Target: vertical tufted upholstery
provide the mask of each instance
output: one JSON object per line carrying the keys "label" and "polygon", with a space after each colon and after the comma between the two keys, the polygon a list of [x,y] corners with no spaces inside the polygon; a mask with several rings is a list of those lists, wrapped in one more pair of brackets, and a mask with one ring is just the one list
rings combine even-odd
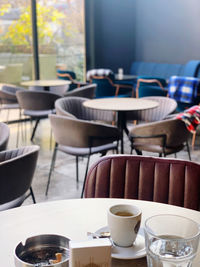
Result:
{"label": "vertical tufted upholstery", "polygon": [[110,155],[102,158],[93,165],[89,170],[86,182],[85,193],[85,198],[121,198],[145,200],[170,204],[192,209],[199,210],[200,194],[200,165],[197,163],[175,159],[162,158],[128,155]]}
{"label": "vertical tufted upholstery", "polygon": [[165,119],[168,115],[172,114],[176,110],[177,106],[177,102],[173,99],[167,97],[155,96],[148,96],[150,97],[146,97],[140,98],[146,100],[150,100],[158,102],[159,105],[155,108],[146,110],[134,111],[127,112],[127,120],[137,120],[140,122],[150,122],[157,121]]}
{"label": "vertical tufted upholstery", "polygon": [[71,117],[76,117],[77,119],[86,120],[100,121],[111,122],[113,121],[113,112],[111,111],[107,111],[95,109],[91,109],[84,106],[82,102],[89,100],[88,98],[79,97],[71,96],[72,97],[67,97],[59,99],[55,102],[56,113],[59,115]]}

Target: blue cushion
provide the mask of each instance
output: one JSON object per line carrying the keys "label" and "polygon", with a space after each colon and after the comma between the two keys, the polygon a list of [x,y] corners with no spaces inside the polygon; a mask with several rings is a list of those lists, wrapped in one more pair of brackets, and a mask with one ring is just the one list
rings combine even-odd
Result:
{"label": "blue cushion", "polygon": [[141,61],[133,62],[131,66],[130,73],[130,74],[135,75],[140,75],[157,76],[165,79],[169,79],[172,75],[181,76],[196,77],[200,77],[200,61],[196,60],[191,60],[193,61],[190,61],[185,64],[171,64],[165,63],[145,62]]}
{"label": "blue cushion", "polygon": [[191,60],[193,61],[190,61],[186,64],[182,74],[181,76],[194,77],[200,77],[200,76],[198,76],[199,71],[200,67],[200,61],[196,60]]}
{"label": "blue cushion", "polygon": [[159,87],[157,86],[140,86],[139,89],[139,97],[154,96],[167,96],[167,91],[165,91]]}

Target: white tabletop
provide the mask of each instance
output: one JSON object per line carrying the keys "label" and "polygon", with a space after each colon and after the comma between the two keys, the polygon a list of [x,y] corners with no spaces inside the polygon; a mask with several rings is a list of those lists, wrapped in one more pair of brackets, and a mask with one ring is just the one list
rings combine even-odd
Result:
{"label": "white tabletop", "polygon": [[26,86],[38,86],[43,87],[58,86],[67,85],[71,84],[71,81],[58,79],[54,79],[56,80],[34,80],[22,82],[21,85]]}
{"label": "white tabletop", "polygon": [[90,108],[103,110],[122,111],[133,111],[149,109],[154,108],[158,106],[158,102],[150,100],[145,100],[138,98],[103,98],[99,99],[96,99],[88,100],[83,103],[83,105]]}
{"label": "white tabletop", "polygon": [[[0,212],[0,251],[1,267],[14,267],[13,253],[15,248],[18,243],[33,235],[44,234],[60,234],[74,240],[86,240],[87,238],[86,232],[88,231],[93,232],[102,227],[107,225],[107,210],[111,205],[121,203],[127,203],[136,205],[142,209],[142,226],[143,226],[145,219],[153,215],[165,213],[166,214],[173,214],[185,216],[194,220],[200,223],[200,212],[169,205],[151,202],[135,200],[115,199],[75,199],[71,200],[64,200],[25,206],[11,210]],[[123,266],[146,267],[146,258],[134,260],[112,260],[112,266]],[[193,267],[197,267],[200,266],[200,249],[198,255],[195,260]]]}

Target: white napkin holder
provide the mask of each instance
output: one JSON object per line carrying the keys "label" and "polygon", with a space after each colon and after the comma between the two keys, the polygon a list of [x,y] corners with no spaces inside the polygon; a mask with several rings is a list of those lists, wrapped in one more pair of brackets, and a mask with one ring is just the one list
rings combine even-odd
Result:
{"label": "white napkin holder", "polygon": [[69,267],[74,267],[93,266],[99,266],[110,267],[111,265],[111,243],[109,239],[107,238],[103,238],[101,239],[94,239],[83,241],[70,241],[69,244],[70,254]]}

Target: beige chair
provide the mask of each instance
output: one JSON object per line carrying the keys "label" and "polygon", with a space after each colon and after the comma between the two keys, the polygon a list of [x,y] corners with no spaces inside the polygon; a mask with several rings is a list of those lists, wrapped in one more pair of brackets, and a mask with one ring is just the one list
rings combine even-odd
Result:
{"label": "beige chair", "polygon": [[76,156],[76,178],[77,184],[79,180],[78,175],[78,163],[79,157],[87,156],[87,161],[83,186],[81,197],[83,194],[87,172],[89,164],[90,157],[92,154],[101,153],[101,155],[105,155],[107,151],[112,150],[116,150],[118,153],[118,141],[120,137],[120,134],[117,127],[82,119],[84,118],[77,118],[75,115],[68,112],[68,114],[63,116],[57,115],[49,115],[53,133],[55,138],[56,143],[52,159],[48,181],[46,191],[46,195],[47,195],[50,182],[51,174],[55,164],[56,156],[58,150],[70,155]]}
{"label": "beige chair", "polygon": [[165,156],[171,154],[175,154],[180,151],[186,146],[188,152],[189,158],[191,161],[190,151],[188,143],[188,139],[190,135],[190,133],[187,129],[184,122],[180,120],[176,119],[167,120],[143,124],[132,127],[129,134],[131,143],[131,154],[133,149],[136,149],[137,154],[142,155],[142,151],[146,151],[156,153],[158,153],[160,157]]}
{"label": "beige chair", "polygon": [[184,160],[142,156],[128,155],[110,155],[100,159],[95,163],[93,164],[88,172],[85,189],[85,198],[116,198],[137,199],[141,200],[152,201],[174,205],[192,209],[199,210],[200,202],[200,164]]}
{"label": "beige chair", "polygon": [[8,64],[4,70],[0,71],[0,83],[5,83],[19,85],[21,83],[23,68],[23,64],[19,63],[15,63],[17,64]]}

